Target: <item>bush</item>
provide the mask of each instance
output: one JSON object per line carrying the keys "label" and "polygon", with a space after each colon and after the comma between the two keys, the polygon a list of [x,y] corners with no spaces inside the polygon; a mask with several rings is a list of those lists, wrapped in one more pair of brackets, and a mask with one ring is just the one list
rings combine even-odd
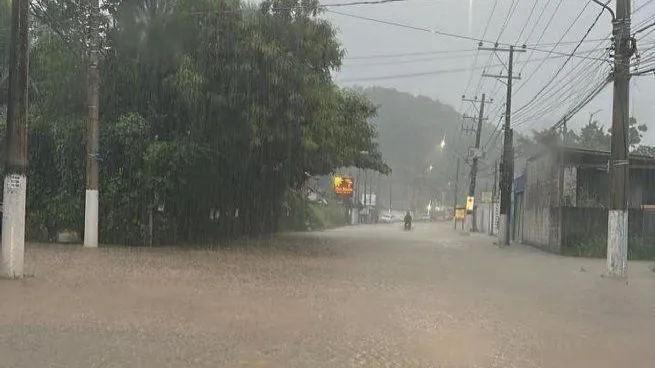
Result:
{"label": "bush", "polygon": [[287,231],[310,231],[330,229],[346,225],[346,209],[342,204],[337,201],[331,201],[327,204],[312,203],[294,193],[288,192],[284,206],[285,210],[279,220],[279,229]]}

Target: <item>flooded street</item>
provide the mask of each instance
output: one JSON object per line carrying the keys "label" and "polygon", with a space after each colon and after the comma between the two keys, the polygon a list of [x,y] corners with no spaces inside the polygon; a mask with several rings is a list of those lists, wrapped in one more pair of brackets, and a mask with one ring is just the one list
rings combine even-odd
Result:
{"label": "flooded street", "polygon": [[28,251],[27,268],[34,276],[23,281],[0,281],[0,367],[486,367],[650,367],[655,357],[651,344],[655,336],[655,276],[650,263],[631,263],[629,283],[601,278],[605,261],[563,258],[518,245],[499,250],[487,235],[462,236],[446,224],[420,224],[409,234],[397,224],[353,227],[306,235],[290,235],[214,251],[196,250],[107,248],[96,250],[57,246],[31,246]]}

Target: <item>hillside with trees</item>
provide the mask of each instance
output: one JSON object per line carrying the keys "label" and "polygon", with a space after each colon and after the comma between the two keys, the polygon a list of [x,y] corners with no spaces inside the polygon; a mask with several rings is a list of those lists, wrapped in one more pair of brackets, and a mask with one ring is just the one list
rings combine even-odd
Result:
{"label": "hillside with trees", "polygon": [[[237,0],[108,0],[103,2],[101,53],[100,151],[95,153],[100,161],[100,242],[126,244],[210,242],[216,239],[275,232],[281,216],[288,215],[289,202],[308,176],[328,174],[336,168],[355,166],[388,173],[389,169],[382,160],[372,120],[377,110],[362,94],[337,87],[331,80],[331,71],[340,66],[343,53],[331,24],[319,16],[321,11],[316,0],[270,0],[254,5]],[[86,3],[76,0],[33,0],[31,17],[29,159],[27,207],[28,238],[39,241],[63,228],[83,232],[85,181],[86,70],[88,49],[86,21],[89,15]],[[0,103],[5,104],[9,12],[4,12],[11,0],[0,0]]]}
{"label": "hillside with trees", "polygon": [[[362,90],[378,108],[378,114],[374,121],[379,133],[380,148],[383,156],[393,171],[391,179],[394,195],[394,202],[399,206],[427,204],[430,199],[440,200],[443,191],[446,204],[452,205],[454,184],[455,166],[458,157],[466,158],[468,147],[474,147],[474,120],[462,120],[462,115],[451,106],[424,96],[418,96],[388,88],[370,87]],[[491,133],[498,133],[495,129],[496,121],[483,124],[482,145],[495,143],[487,156],[480,165],[481,186],[485,185],[485,180],[492,178],[493,165],[499,152],[496,148],[501,139],[488,140]],[[463,159],[460,169],[460,198],[468,186],[467,180],[470,168]],[[445,146],[442,150],[440,144],[443,138]],[[462,134],[461,127],[469,128]]]}

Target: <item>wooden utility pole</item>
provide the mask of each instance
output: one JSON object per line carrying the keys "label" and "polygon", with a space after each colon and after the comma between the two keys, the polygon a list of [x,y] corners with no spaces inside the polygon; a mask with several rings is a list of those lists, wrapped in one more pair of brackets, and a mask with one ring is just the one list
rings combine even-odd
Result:
{"label": "wooden utility pole", "polygon": [[9,79],[5,161],[2,236],[0,272],[3,277],[14,278],[23,278],[24,264],[25,219],[27,165],[27,129],[28,107],[28,62],[29,0],[12,0],[11,29],[9,47]]}
{"label": "wooden utility pole", "polygon": [[631,33],[631,0],[617,0],[613,24],[614,48],[614,81],[612,127],[610,169],[610,205],[608,219],[607,270],[609,276],[620,277],[627,277],[628,229],[628,219],[629,215],[628,206],[629,170],[629,147],[627,141],[629,126],[629,98],[630,60],[636,49],[636,42]]}
{"label": "wooden utility pole", "polygon": [[86,183],[85,216],[84,246],[90,248],[96,248],[98,244],[99,210],[99,169],[98,165],[99,143],[99,96],[100,76],[98,64],[99,60],[98,54],[99,50],[99,0],[88,0],[89,12],[89,42],[90,48],[88,52],[87,99],[88,116],[87,120],[86,163]]}
{"label": "wooden utility pole", "polygon": [[514,79],[520,79],[520,76],[513,76],[514,52],[525,52],[525,48],[516,49],[513,45],[506,49],[496,47],[492,48],[479,47],[480,50],[496,52],[509,52],[509,58],[506,76],[498,75],[483,74],[484,77],[491,77],[501,79],[507,78],[507,91],[505,117],[503,150],[500,180],[501,200],[500,206],[499,231],[499,245],[509,245],[510,235],[510,226],[509,215],[511,204],[511,196],[513,176],[513,133],[511,128],[512,84]]}
{"label": "wooden utility pole", "polygon": [[[486,96],[483,92],[481,101],[477,101],[477,97],[470,99],[463,98],[463,101],[466,101],[474,103],[480,103],[479,114],[477,121],[477,128],[475,132],[475,151],[472,157],[472,162],[470,174],[470,179],[468,197],[474,198],[476,186],[478,166],[478,161],[481,156],[480,153],[480,149],[481,133],[484,119],[484,112],[486,100]],[[469,231],[476,232],[477,228],[475,218],[475,200],[473,209],[467,209],[466,218],[467,225],[464,230]]]}

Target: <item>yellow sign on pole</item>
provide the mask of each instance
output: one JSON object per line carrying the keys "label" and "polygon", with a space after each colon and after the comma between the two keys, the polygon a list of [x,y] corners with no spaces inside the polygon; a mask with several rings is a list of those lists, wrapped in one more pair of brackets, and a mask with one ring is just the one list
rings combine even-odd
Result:
{"label": "yellow sign on pole", "polygon": [[472,196],[468,196],[467,199],[466,206],[466,210],[469,211],[473,211],[474,207],[474,197]]}
{"label": "yellow sign on pole", "polygon": [[455,215],[455,219],[457,220],[461,220],[465,219],[466,213],[465,209],[463,208],[456,208]]}

